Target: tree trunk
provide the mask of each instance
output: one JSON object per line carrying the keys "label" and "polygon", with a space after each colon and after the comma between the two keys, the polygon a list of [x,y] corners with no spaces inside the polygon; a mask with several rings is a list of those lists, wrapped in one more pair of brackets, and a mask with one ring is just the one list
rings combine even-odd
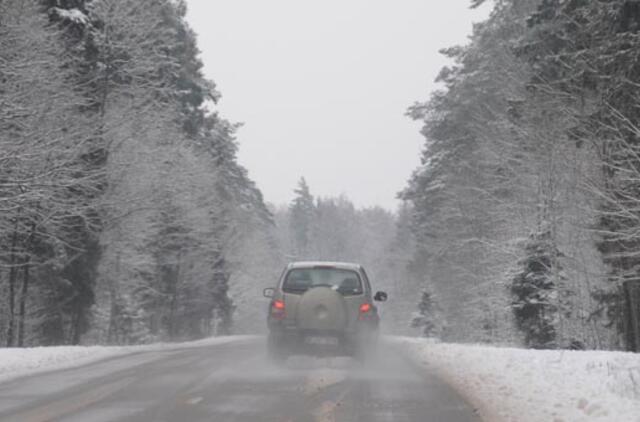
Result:
{"label": "tree trunk", "polygon": [[9,295],[8,299],[9,305],[9,316],[6,345],[8,347],[12,347],[14,343],[15,313],[15,287],[17,275],[16,260],[16,251],[18,235],[18,223],[16,222],[11,242],[10,262],[9,283]]}
{"label": "tree trunk", "polygon": [[25,330],[26,306],[29,284],[30,280],[30,256],[27,256],[24,261],[23,274],[23,281],[20,299],[19,308],[18,333],[18,340],[17,347],[24,347]]}
{"label": "tree trunk", "polygon": [[116,255],[115,273],[109,280],[110,309],[109,318],[109,322],[107,332],[107,344],[115,344],[118,342],[117,333],[117,316],[118,312],[117,299],[118,297],[117,292],[116,281],[120,274],[120,254]]}
{"label": "tree trunk", "polygon": [[82,308],[79,303],[75,308],[71,330],[70,343],[72,345],[79,345],[81,338],[81,328],[82,312]]}
{"label": "tree trunk", "polygon": [[174,340],[176,335],[176,316],[178,304],[179,285],[180,279],[181,255],[179,251],[177,259],[177,264],[174,270],[174,280],[172,288],[172,293],[170,305],[169,330],[169,335],[171,340]]}
{"label": "tree trunk", "polygon": [[23,280],[20,298],[19,307],[18,333],[18,347],[24,347],[25,332],[26,306],[30,281],[30,271],[31,255],[28,255],[33,244],[36,228],[36,224],[32,222],[30,232],[26,246],[26,254],[23,261]]}

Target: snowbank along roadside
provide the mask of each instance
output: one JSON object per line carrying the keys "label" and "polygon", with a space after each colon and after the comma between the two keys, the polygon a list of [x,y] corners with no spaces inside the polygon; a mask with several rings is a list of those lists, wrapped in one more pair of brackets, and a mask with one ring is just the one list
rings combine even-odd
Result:
{"label": "snowbank along roadside", "polygon": [[547,351],[467,345],[444,344],[424,339],[394,337],[390,340],[415,361],[450,384],[473,405],[477,408],[486,422],[573,422],[581,421],[640,422],[640,354],[598,351]]}
{"label": "snowbank along roadside", "polygon": [[185,343],[167,343],[137,346],[72,346],[25,348],[12,348],[0,349],[0,382],[4,382],[21,377],[49,371],[77,367],[109,358],[117,357],[139,352],[166,351],[226,344],[231,342],[246,341],[257,338],[253,336],[230,336],[211,338]]}

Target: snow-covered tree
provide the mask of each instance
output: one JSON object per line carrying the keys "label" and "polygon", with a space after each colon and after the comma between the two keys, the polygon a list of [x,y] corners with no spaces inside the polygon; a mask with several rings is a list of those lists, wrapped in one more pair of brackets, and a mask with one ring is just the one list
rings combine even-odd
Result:
{"label": "snow-covered tree", "polygon": [[553,242],[551,233],[547,229],[532,235],[524,248],[526,255],[519,263],[522,267],[522,271],[515,275],[511,287],[511,292],[514,297],[512,306],[518,328],[525,334],[525,345],[530,348],[557,348],[557,329],[559,308],[558,297],[558,285],[560,281],[562,269],[559,264],[559,259],[562,255]]}
{"label": "snow-covered tree", "polygon": [[[0,251],[0,259],[7,272],[4,298],[7,298],[6,317],[0,318],[6,325],[3,330],[6,345],[26,345],[52,320],[62,320],[64,328],[54,341],[74,341],[83,330],[85,311],[91,300],[90,286],[78,281],[76,265],[85,246],[95,240],[96,220],[93,199],[100,189],[100,181],[93,155],[96,146],[93,119],[82,112],[89,104],[73,67],[66,66],[72,59],[60,38],[61,33],[48,25],[48,19],[36,1],[7,1],[0,4],[0,56],[0,208],[0,235],[3,247]],[[64,303],[59,300],[63,293],[71,294]]]}
{"label": "snow-covered tree", "polygon": [[310,252],[309,246],[315,209],[314,199],[311,193],[308,185],[305,179],[301,178],[296,189],[293,191],[296,195],[289,208],[290,214],[290,221],[291,233],[293,237],[294,253],[299,259],[303,259],[309,256]]}
{"label": "snow-covered tree", "polygon": [[427,337],[439,337],[443,329],[443,325],[437,303],[432,293],[427,290],[423,290],[417,311],[414,315],[411,324],[412,327],[420,329],[422,336]]}

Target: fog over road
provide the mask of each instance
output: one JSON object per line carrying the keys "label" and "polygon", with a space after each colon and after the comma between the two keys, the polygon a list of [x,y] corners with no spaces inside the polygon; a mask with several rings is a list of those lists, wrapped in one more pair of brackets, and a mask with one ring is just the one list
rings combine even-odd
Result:
{"label": "fog over road", "polygon": [[379,357],[364,366],[347,358],[320,359],[305,357],[293,357],[283,366],[275,366],[266,360],[264,339],[244,339],[228,344],[187,349],[138,353],[77,368],[28,377],[0,385],[0,420],[4,422],[42,422],[46,421],[91,422],[129,421],[134,422],[250,422],[411,421],[456,422],[479,421],[470,407],[453,391],[437,379],[415,368],[389,346],[381,345]]}

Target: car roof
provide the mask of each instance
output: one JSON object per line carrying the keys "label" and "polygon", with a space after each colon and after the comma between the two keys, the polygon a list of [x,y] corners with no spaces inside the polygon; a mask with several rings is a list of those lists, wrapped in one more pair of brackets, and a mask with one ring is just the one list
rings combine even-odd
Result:
{"label": "car roof", "polygon": [[343,262],[317,261],[302,261],[300,262],[293,262],[288,265],[288,269],[306,268],[321,267],[329,267],[339,269],[358,271],[363,267],[360,264]]}

